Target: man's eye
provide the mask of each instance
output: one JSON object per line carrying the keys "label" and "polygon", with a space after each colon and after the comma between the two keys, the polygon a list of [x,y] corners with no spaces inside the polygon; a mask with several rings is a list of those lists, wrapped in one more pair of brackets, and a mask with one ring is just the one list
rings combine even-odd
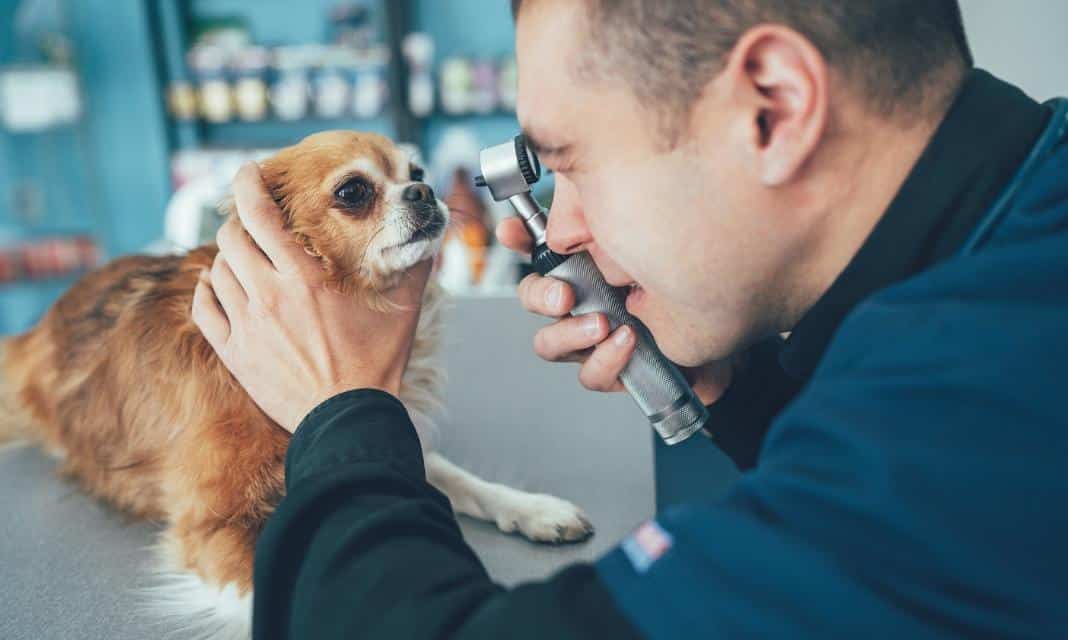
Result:
{"label": "man's eye", "polygon": [[424,180],[425,174],[424,170],[421,168],[416,166],[412,166],[410,170],[410,180],[413,181],[420,182]]}
{"label": "man's eye", "polygon": [[355,208],[363,206],[370,200],[374,193],[373,186],[362,178],[354,178],[347,181],[338,188],[335,193],[336,200],[343,206],[347,208]]}

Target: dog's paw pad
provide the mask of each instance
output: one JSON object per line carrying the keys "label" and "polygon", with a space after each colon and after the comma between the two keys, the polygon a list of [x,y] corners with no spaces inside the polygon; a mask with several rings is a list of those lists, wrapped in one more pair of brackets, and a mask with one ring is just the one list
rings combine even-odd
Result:
{"label": "dog's paw pad", "polygon": [[498,527],[505,532],[517,531],[529,539],[536,542],[560,544],[578,542],[589,538],[594,532],[593,526],[580,508],[569,502],[549,495],[538,494],[524,496],[522,500],[515,505],[516,511],[507,517],[498,520]]}

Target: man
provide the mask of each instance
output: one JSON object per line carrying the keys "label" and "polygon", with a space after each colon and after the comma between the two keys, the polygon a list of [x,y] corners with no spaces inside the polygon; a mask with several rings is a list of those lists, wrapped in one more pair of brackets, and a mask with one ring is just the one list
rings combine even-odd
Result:
{"label": "man", "polygon": [[[391,325],[369,313],[359,317],[247,246],[223,247],[223,254],[247,292],[227,320],[202,287],[193,308],[210,341],[264,410],[295,434],[287,459],[287,494],[261,537],[257,553],[254,629],[258,637],[422,637],[581,638],[753,636],[1050,637],[1068,628],[1068,510],[1068,411],[1060,404],[1068,346],[1068,105],[1039,103],[972,66],[956,2],[920,0],[677,0],[525,0],[516,3],[520,120],[556,179],[548,242],[558,252],[589,250],[611,284],[636,286],[627,306],[649,327],[665,354],[685,367],[714,415],[705,430],[746,471],[723,502],[672,509],[596,564],[573,566],[548,580],[507,590],[492,583],[460,534],[446,500],[426,484],[414,431],[395,395],[415,318]],[[604,317],[564,318],[535,336],[535,350],[546,359],[583,361],[579,380],[590,389],[612,390],[634,343],[626,327],[609,334]],[[254,170],[246,168],[234,183],[239,213],[266,256],[301,257],[285,237]],[[524,306],[539,313],[563,317],[574,301],[569,287],[533,276],[519,286]],[[500,226],[499,239],[519,251],[526,249],[517,225]],[[425,269],[396,295],[417,301]],[[240,344],[282,344],[268,355]]]}

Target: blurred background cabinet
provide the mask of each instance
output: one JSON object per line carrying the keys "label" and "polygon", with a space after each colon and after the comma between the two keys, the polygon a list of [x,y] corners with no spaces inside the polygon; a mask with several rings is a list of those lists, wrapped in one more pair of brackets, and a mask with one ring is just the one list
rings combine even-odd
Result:
{"label": "blurred background cabinet", "polygon": [[[22,266],[7,277],[0,261],[0,335],[25,330],[90,263],[156,246],[166,233],[165,212],[173,192],[197,172],[214,171],[226,182],[241,159],[293,143],[314,131],[343,128],[375,131],[414,145],[428,165],[436,159],[454,168],[448,152],[462,129],[460,154],[469,158],[478,146],[498,142],[515,133],[513,31],[509,3],[503,0],[312,0],[300,3],[273,0],[0,0],[0,77],[25,68],[66,68],[77,83],[78,117],[71,121],[23,132],[0,125],[0,251],[18,263],[40,243],[81,243],[85,259],[67,269],[62,265],[31,274]],[[304,115],[292,107],[283,115],[272,94],[284,78],[302,74],[306,82]],[[205,117],[198,92],[214,78],[229,87],[229,115]],[[46,43],[61,39],[67,58],[55,61]],[[202,54],[204,41],[216,43],[223,59]],[[345,50],[371,52],[371,63],[345,55]],[[245,112],[237,110],[237,86],[243,80]],[[39,97],[20,91],[13,99],[25,105]],[[265,89],[268,103],[256,113],[257,92]],[[182,85],[194,91],[181,109]],[[448,176],[438,175],[438,192],[449,186]],[[493,84],[492,106],[487,103],[485,89]]]}

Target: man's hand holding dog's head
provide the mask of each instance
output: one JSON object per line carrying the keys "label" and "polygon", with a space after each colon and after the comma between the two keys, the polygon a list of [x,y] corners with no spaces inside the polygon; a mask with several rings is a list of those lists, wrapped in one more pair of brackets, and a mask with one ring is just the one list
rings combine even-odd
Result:
{"label": "man's hand holding dog's head", "polygon": [[430,261],[424,261],[411,268],[397,286],[385,294],[396,308],[378,312],[325,284],[325,275],[318,259],[308,255],[292,234],[283,228],[281,211],[267,190],[256,166],[250,163],[239,172],[232,185],[238,217],[232,217],[217,234],[219,252],[209,273],[203,273],[193,298],[192,318],[229,370],[266,414],[291,433],[316,405],[342,391],[359,388],[378,388],[396,395],[409,358],[423,294],[431,268]]}

